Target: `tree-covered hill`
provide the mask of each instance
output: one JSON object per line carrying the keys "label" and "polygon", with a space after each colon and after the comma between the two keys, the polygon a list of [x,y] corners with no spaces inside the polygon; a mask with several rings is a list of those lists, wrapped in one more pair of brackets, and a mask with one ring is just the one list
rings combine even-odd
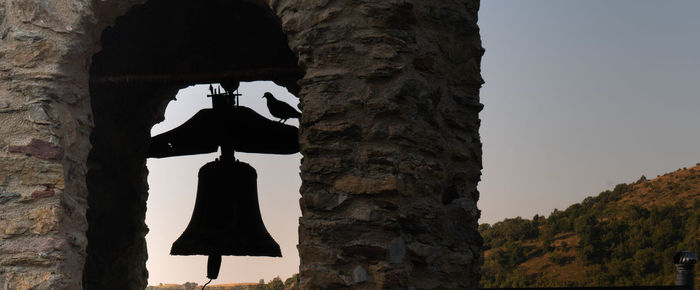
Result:
{"label": "tree-covered hill", "polygon": [[[518,217],[495,223],[479,225],[485,247],[481,286],[486,287],[610,286],[651,285],[674,285],[675,271],[672,260],[674,254],[681,250],[689,250],[700,254],[700,164],[692,168],[684,168],[650,180],[643,176],[636,182],[629,184],[621,184],[594,197],[589,197],[563,211],[555,210],[547,217],[536,215],[530,220]],[[700,278],[696,284],[700,285]]]}
{"label": "tree-covered hill", "polygon": [[[299,290],[298,279],[298,274],[293,274],[291,278],[287,278],[283,283],[281,278],[278,276],[266,283],[264,279],[260,279],[258,283],[239,283],[219,284],[207,285],[205,289],[218,290]],[[183,284],[167,284],[159,283],[159,285],[154,285],[146,287],[146,290],[201,290],[203,285],[199,285],[194,282],[187,282]]]}

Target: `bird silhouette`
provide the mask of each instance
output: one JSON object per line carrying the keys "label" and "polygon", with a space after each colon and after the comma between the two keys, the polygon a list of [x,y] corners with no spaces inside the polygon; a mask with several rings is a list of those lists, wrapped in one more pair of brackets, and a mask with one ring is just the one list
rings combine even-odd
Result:
{"label": "bird silhouette", "polygon": [[270,93],[266,92],[262,97],[267,99],[267,107],[271,114],[275,117],[280,118],[279,122],[284,123],[287,119],[292,118],[296,118],[298,119],[302,114],[288,104],[282,101],[278,100]]}

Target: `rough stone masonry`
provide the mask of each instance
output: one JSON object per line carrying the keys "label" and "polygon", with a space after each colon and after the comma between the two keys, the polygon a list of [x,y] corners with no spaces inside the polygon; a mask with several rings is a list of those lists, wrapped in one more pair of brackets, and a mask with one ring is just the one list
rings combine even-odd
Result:
{"label": "rough stone masonry", "polygon": [[[477,229],[481,149],[479,126],[480,59],[483,53],[477,23],[478,0],[224,0],[206,1],[180,0],[169,3],[159,0],[0,0],[0,289],[144,289],[147,279],[144,215],[147,192],[145,157],[150,127],[162,119],[165,106],[181,87],[193,84],[185,81],[162,81],[158,84],[133,82],[110,87],[96,83],[95,55],[111,47],[135,58],[140,54],[104,37],[107,29],[143,25],[138,10],[155,17],[162,12],[175,13],[187,5],[229,5],[258,12],[247,13],[281,32],[296,63],[291,63],[304,72],[297,77],[267,74],[261,62],[224,68],[253,79],[249,71],[261,71],[255,78],[275,80],[297,94],[301,100],[300,142],[302,155],[299,242],[301,288],[306,289],[475,289],[478,283],[481,242]],[[168,76],[192,68],[192,77],[201,78],[219,69],[204,53],[191,63],[179,62],[174,68],[142,65],[124,68],[102,67],[106,71],[135,75],[155,72]],[[121,238],[110,244],[100,225],[112,225]],[[279,57],[276,62],[284,63],[289,57]],[[142,45],[143,52],[155,48]],[[208,64],[197,68],[193,63]]]}

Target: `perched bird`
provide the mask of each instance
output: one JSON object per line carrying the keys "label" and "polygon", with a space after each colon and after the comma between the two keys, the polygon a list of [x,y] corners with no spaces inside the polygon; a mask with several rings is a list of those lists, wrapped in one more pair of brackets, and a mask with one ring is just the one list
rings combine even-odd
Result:
{"label": "perched bird", "polygon": [[288,104],[282,101],[277,100],[271,93],[267,92],[262,97],[267,99],[267,106],[271,114],[275,117],[280,118],[280,122],[284,123],[287,119],[292,118],[296,118],[298,119],[302,114]]}

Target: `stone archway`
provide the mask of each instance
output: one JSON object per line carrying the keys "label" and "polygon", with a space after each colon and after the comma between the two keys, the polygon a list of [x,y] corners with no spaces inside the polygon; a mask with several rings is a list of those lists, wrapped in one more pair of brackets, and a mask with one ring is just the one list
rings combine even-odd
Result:
{"label": "stone archway", "polygon": [[[313,289],[342,288],[476,288],[481,241],[477,231],[476,185],[480,177],[481,151],[478,128],[481,47],[476,23],[478,0],[444,1],[413,0],[363,1],[221,0],[259,7],[278,22],[304,76],[298,83],[303,116],[300,125],[302,195],[299,240],[301,287]],[[100,50],[101,36],[106,27],[141,1],[48,1],[18,0],[0,2],[0,79],[0,96],[10,101],[0,105],[0,121],[11,125],[0,128],[0,148],[0,190],[3,224],[0,264],[14,266],[13,271],[0,273],[0,280],[8,284],[44,288],[77,289],[82,285],[84,265],[97,265],[85,272],[86,288],[116,279],[100,269],[113,265],[127,274],[119,284],[132,289],[145,284],[142,206],[146,191],[144,166],[135,157],[148,133],[147,127],[159,118],[165,103],[182,84],[171,79],[156,86],[133,83],[113,90],[101,89],[88,83],[99,71],[92,57]],[[87,240],[101,230],[87,221],[116,225],[117,231],[125,234],[118,247],[127,251],[123,258],[106,256],[117,264],[90,257],[91,253],[110,252]],[[99,190],[106,178],[100,170],[137,172],[122,178],[122,187]],[[117,214],[99,203],[122,203],[129,214],[112,221]],[[127,106],[134,120],[119,115],[120,97],[143,106]],[[129,128],[111,136],[105,132],[120,125]],[[109,165],[118,152],[124,159],[120,166]],[[131,147],[131,153],[113,144]],[[28,211],[38,215],[23,219]],[[117,193],[129,198],[117,200]],[[92,211],[84,215],[90,202]]]}
{"label": "stone archway", "polygon": [[124,15],[117,18],[114,26],[106,29],[101,36],[102,50],[93,57],[91,68],[90,94],[95,126],[90,139],[93,147],[88,160],[88,241],[84,277],[84,287],[92,289],[126,289],[145,288],[147,277],[145,236],[148,230],[144,222],[148,192],[145,158],[151,127],[162,120],[165,106],[182,87],[198,83],[214,83],[230,81],[272,80],[287,87],[293,93],[299,93],[297,82],[305,73],[298,67],[296,57],[289,48],[277,18],[266,7],[243,1],[194,1],[150,0],[144,4],[135,6]]}

